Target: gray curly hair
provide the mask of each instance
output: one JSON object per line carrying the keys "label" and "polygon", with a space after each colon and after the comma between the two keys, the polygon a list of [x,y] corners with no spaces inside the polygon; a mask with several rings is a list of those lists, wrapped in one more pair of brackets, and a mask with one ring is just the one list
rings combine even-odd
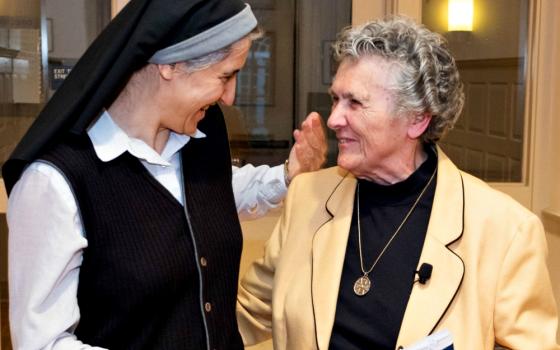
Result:
{"label": "gray curly hair", "polygon": [[339,62],[345,59],[358,59],[365,56],[378,56],[390,62],[395,62],[399,68],[396,86],[392,88],[395,103],[394,112],[398,115],[405,113],[412,113],[416,115],[427,113],[433,116],[430,124],[422,136],[423,142],[436,142],[449,130],[453,127],[459,116],[464,104],[464,98],[463,87],[455,61],[448,49],[445,39],[440,35],[435,33],[407,18],[401,17],[395,17],[390,19],[373,21],[359,26],[346,28],[339,34],[336,42],[333,46],[335,59]]}

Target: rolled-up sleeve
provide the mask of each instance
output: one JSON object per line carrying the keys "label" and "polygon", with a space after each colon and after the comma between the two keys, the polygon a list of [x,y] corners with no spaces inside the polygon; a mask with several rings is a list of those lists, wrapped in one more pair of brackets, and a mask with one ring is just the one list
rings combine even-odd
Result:
{"label": "rolled-up sleeve", "polygon": [[240,168],[232,167],[233,176],[232,181],[233,190],[237,209],[239,215],[242,220],[246,220],[255,219],[264,215],[269,211],[281,206],[283,198],[286,196],[287,188],[284,179],[284,170],[282,165],[271,167],[264,165],[254,167],[251,163]]}

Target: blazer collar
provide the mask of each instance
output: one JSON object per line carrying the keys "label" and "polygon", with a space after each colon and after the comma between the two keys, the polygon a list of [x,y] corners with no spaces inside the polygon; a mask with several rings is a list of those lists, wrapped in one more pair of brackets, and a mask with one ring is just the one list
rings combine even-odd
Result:
{"label": "blazer collar", "polygon": [[332,218],[317,230],[313,238],[312,251],[312,299],[315,316],[317,343],[319,349],[327,349],[329,344],[335,315],[340,281],[352,215],[355,189],[357,181],[351,174],[339,168],[337,175],[340,179],[326,202],[325,209]]}
{"label": "blazer collar", "polygon": [[438,170],[436,190],[426,237],[422,250],[417,269],[423,263],[429,263],[434,267],[430,278],[425,284],[415,283],[412,290],[401,326],[397,344],[405,346],[415,342],[432,333],[439,323],[452,302],[459,289],[463,279],[464,271],[464,264],[461,258],[450,246],[462,236],[464,223],[464,191],[462,178],[460,172],[438,146]]}
{"label": "blazer collar", "polygon": [[427,233],[445,245],[449,244],[461,237],[463,231],[464,197],[464,191],[462,178],[459,170],[439,147],[437,147],[438,161],[438,166],[437,183],[432,210]]}
{"label": "blazer collar", "polygon": [[[413,288],[402,323],[397,344],[409,344],[430,334],[438,324],[455,296],[463,278],[464,268],[462,259],[447,247],[460,238],[463,230],[463,212],[464,202],[463,187],[460,172],[438,146],[438,169],[436,191],[427,233],[418,266],[425,262],[433,265],[433,274],[425,285],[416,283]],[[354,176],[339,168],[338,175],[341,179],[334,188],[325,205],[325,209],[332,218],[317,230],[313,238],[312,255],[313,260],[312,289],[313,308],[315,313],[317,344],[319,349],[328,349],[335,316],[340,282],[353,210],[354,197],[357,180]]]}

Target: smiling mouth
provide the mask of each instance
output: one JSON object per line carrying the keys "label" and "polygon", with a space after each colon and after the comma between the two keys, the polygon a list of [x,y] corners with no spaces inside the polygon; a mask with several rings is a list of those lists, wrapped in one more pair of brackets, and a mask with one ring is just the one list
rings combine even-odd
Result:
{"label": "smiling mouth", "polygon": [[346,138],[338,138],[338,143],[343,144],[345,144],[353,141],[352,139]]}

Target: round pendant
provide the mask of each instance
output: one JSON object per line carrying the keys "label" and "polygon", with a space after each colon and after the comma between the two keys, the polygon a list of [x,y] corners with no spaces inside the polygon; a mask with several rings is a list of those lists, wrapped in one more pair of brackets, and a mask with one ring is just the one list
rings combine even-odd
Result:
{"label": "round pendant", "polygon": [[361,296],[366,295],[369,291],[371,286],[371,282],[369,278],[365,275],[357,279],[355,283],[354,284],[353,289],[356,295]]}

